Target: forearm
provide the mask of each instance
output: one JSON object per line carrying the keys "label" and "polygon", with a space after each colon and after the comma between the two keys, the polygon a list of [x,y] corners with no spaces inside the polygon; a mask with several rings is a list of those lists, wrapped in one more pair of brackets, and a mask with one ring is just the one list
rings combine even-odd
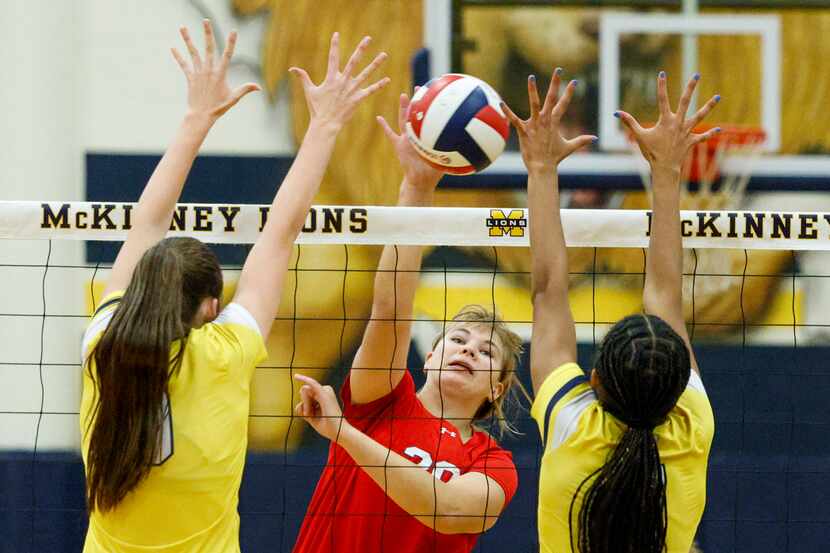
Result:
{"label": "forearm", "polygon": [[452,489],[450,484],[435,478],[433,474],[385,446],[375,441],[344,421],[337,441],[372,480],[385,491],[386,495],[405,511],[427,526],[441,533],[476,533],[490,527],[497,521],[499,508],[491,504],[488,509],[490,515],[485,522],[484,509],[475,507],[482,502],[461,497]]}
{"label": "forearm", "polygon": [[[378,264],[374,285],[374,295],[372,311],[372,319],[411,319],[414,299],[419,280],[423,248],[419,246],[385,246]],[[404,179],[401,185],[398,203],[398,207],[423,207],[433,205],[434,187],[417,186]]]}
{"label": "forearm", "polygon": [[543,170],[530,171],[528,177],[528,200],[530,216],[531,272],[532,298],[544,297],[560,302],[567,299],[568,283],[568,274],[567,253],[560,214],[558,183],[558,176],[554,167]]}
{"label": "forearm", "polygon": [[292,245],[303,226],[312,202],[318,191],[332,154],[339,130],[335,127],[316,124],[312,121],[304,137],[297,155],[288,173],[284,179],[272,203],[269,216],[258,243],[269,243],[287,247]]}
{"label": "forearm", "polygon": [[653,206],[643,299],[646,312],[670,309],[680,314],[682,308],[682,247],[679,208],[680,193],[679,186],[679,172],[665,169],[655,169],[652,174]]}
{"label": "forearm", "polygon": [[531,340],[530,370],[534,393],[538,390],[551,371],[564,364],[576,360],[576,339],[574,323],[568,296],[568,272],[567,253],[561,221],[557,178],[555,169],[543,173],[529,172],[528,187],[530,214],[531,271],[533,318],[533,330]]}
{"label": "forearm", "polygon": [[213,124],[213,120],[206,115],[189,113],[181,123],[173,140],[151,176],[134,211],[132,232],[139,232],[143,234],[153,233],[158,236],[146,236],[153,241],[161,239],[169,230],[172,214],[192,165],[204,140]]}
{"label": "forearm", "polygon": [[[360,402],[370,401],[390,392],[404,375],[401,370],[390,372],[377,369],[406,369],[411,334],[414,300],[419,278],[422,256],[422,246],[386,246],[382,253],[375,278],[371,316],[366,328],[361,345],[353,361],[351,386],[354,400]],[[401,186],[398,206],[427,206],[432,204],[435,183],[419,183],[415,185],[404,180]]]}

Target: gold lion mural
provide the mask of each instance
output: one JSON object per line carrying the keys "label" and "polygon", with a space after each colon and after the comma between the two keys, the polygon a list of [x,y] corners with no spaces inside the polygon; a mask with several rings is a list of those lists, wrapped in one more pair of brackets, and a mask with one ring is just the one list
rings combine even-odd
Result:
{"label": "gold lion mural", "polygon": [[[390,53],[384,71],[392,80],[391,85],[369,99],[342,134],[315,204],[391,205],[395,202],[401,175],[394,154],[374,119],[377,114],[395,121],[398,93],[411,88],[410,57],[423,43],[423,8],[420,0],[368,0],[358,3],[332,0],[230,0],[238,16],[263,15],[269,19],[260,57],[263,82],[272,98],[286,90],[290,99],[293,135],[298,144],[307,123],[306,107],[298,83],[286,78],[291,65],[303,66],[313,78],[324,72],[328,40],[334,30],[339,31],[345,49],[365,35],[373,36],[373,49]],[[316,378],[324,377],[325,368],[339,366],[357,344],[370,309],[373,273],[380,250],[366,247],[319,246],[301,248],[293,261],[301,270],[298,282],[289,277],[281,315],[268,341],[270,357],[255,379],[250,430],[252,447],[292,449],[298,442],[303,425],[292,423],[291,404],[296,392],[287,367],[293,366]],[[466,8],[464,34],[479,46],[463,55],[464,70],[490,81],[499,91],[506,88],[504,67],[517,61],[541,75],[558,65],[575,74],[597,60],[597,10],[569,8]],[[790,96],[784,106],[784,149],[788,152],[830,148],[830,121],[817,121],[812,117],[827,94],[830,72],[803,69],[820,66],[830,48],[830,14],[822,11],[791,10],[783,12],[784,62],[782,79]],[[747,277],[741,296],[741,274],[776,274],[791,264],[790,252],[751,252],[747,258],[742,251],[702,251],[687,256],[687,268],[733,276],[696,279],[694,309],[687,303],[688,318],[702,324],[696,327],[697,335],[729,332],[722,324],[756,320],[767,310],[778,280],[766,277]],[[714,37],[701,40],[700,70],[706,77],[701,86],[702,98],[717,91],[726,99],[718,109],[719,118],[749,125],[758,122],[757,103],[747,96],[760,88],[756,45],[753,38]],[[644,265],[641,250],[575,250],[570,251],[572,271],[641,272]],[[443,190],[435,205],[472,206],[524,206],[527,199],[522,191]],[[675,80],[670,84],[676,92],[680,85],[680,55],[672,40],[648,38],[637,45],[643,55],[658,57]],[[704,205],[712,209],[735,207],[741,198],[723,193],[689,194],[683,200],[687,210]],[[529,269],[529,255],[525,248],[504,248],[498,255],[501,269],[521,272]],[[618,201],[622,208],[646,208],[648,202],[644,193],[626,193]],[[643,277],[615,278],[615,285],[638,290]],[[722,51],[740,52],[736,62],[724,67]],[[638,97],[624,96],[625,108],[637,113]],[[511,285],[527,291],[527,278],[516,276]],[[472,251],[474,255],[489,259],[489,251]],[[690,300],[692,279],[686,281],[686,297]],[[368,271],[344,273],[344,267]]]}

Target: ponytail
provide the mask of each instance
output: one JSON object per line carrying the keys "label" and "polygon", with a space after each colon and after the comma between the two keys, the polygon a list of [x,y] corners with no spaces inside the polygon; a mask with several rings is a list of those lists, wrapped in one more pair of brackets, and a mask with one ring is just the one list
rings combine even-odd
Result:
{"label": "ponytail", "polygon": [[[571,502],[569,513],[569,524],[572,551],[587,553],[662,553],[665,548],[667,529],[667,511],[666,484],[654,433],[649,429],[628,427],[604,466],[581,483]],[[574,503],[584,485],[595,475],[595,480],[585,493],[578,517],[578,549],[574,548]]]}
{"label": "ponytail", "polygon": [[[169,378],[180,366],[190,326],[204,297],[220,297],[222,285],[221,272],[215,257],[206,246],[193,239],[167,239],[149,249],[138,264],[127,289],[111,321],[90,356],[95,364],[87,362],[87,369],[96,386],[96,400],[87,423],[92,422],[87,459],[87,506],[90,511],[111,511],[147,477],[152,466],[158,462],[162,424],[166,415],[163,411]],[[182,340],[172,360],[171,346],[175,340]]]}
{"label": "ponytail", "polygon": [[[664,422],[685,388],[690,374],[690,356],[685,342],[669,325],[657,317],[646,315],[635,315],[623,319],[610,330],[603,341],[595,366],[602,389],[600,399],[605,410],[628,426],[603,466],[582,481],[572,499],[569,511],[569,526],[572,551],[584,553],[661,553],[666,549],[667,522],[666,474],[661,462],[654,429]],[[575,504],[583,489],[593,478],[584,495],[578,515],[574,513]]]}

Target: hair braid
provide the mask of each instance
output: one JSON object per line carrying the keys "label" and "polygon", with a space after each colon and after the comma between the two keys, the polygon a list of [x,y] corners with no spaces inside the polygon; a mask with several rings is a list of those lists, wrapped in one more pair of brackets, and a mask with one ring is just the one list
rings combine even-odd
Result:
{"label": "hair braid", "polygon": [[[685,388],[690,374],[690,356],[684,341],[669,325],[657,317],[645,314],[623,318],[608,333],[602,343],[595,365],[604,392],[602,402],[605,409],[628,427],[602,467],[582,481],[572,499],[569,514],[571,549],[583,553],[660,553],[665,550],[668,518],[665,477],[653,428],[663,423]],[[573,527],[575,502],[587,484],[577,518],[578,526],[575,539]]]}

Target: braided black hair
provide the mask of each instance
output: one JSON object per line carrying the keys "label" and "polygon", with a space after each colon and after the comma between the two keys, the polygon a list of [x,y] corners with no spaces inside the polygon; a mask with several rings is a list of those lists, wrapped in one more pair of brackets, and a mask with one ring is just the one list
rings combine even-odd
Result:
{"label": "braided black hair", "polygon": [[[690,374],[690,354],[683,339],[662,319],[649,315],[634,315],[622,319],[611,329],[602,342],[595,364],[603,389],[600,400],[604,408],[628,427],[604,465],[583,480],[572,499],[569,512],[569,525],[572,551],[583,553],[661,553],[666,548],[667,519],[666,480],[660,460],[654,428],[663,423],[687,385]],[[578,516],[577,549],[574,548],[573,513],[575,502],[584,486],[595,476],[594,482],[586,489]]]}

